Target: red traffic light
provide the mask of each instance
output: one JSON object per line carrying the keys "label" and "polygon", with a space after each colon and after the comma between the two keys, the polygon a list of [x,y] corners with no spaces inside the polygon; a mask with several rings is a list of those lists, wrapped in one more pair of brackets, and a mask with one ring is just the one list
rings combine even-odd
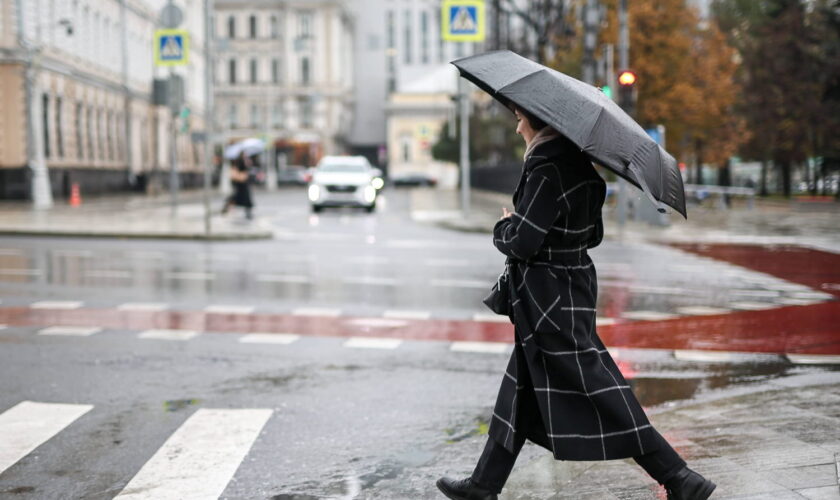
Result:
{"label": "red traffic light", "polygon": [[623,86],[631,86],[635,84],[636,80],[636,74],[629,70],[624,70],[619,74],[618,79],[619,84]]}

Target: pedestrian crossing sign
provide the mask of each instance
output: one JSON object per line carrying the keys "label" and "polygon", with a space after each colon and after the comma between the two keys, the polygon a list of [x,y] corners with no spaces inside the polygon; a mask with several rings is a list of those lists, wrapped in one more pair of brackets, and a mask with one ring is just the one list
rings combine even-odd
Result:
{"label": "pedestrian crossing sign", "polygon": [[483,41],[485,37],[485,6],[483,0],[443,0],[442,5],[441,19],[442,37],[446,41],[477,42]]}
{"label": "pedestrian crossing sign", "polygon": [[154,43],[154,61],[157,66],[174,66],[187,64],[189,51],[189,34],[186,30],[170,29],[155,30]]}

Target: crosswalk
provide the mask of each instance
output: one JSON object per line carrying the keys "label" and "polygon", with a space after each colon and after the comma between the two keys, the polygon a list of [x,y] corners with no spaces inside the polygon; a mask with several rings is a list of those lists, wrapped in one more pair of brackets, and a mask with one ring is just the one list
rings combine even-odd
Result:
{"label": "crosswalk", "polygon": [[[261,408],[227,409],[200,408],[187,418],[168,438],[134,475],[115,498],[123,500],[149,500],[216,499],[221,495],[246,457],[272,415],[274,410]],[[0,474],[37,449],[63,433],[72,432],[71,426],[86,415],[96,411],[94,405],[23,401],[0,413]]]}

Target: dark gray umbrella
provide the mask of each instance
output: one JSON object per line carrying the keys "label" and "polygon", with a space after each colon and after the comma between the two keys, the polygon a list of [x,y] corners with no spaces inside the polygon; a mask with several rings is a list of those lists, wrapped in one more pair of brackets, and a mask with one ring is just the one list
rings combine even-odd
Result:
{"label": "dark gray umbrella", "polygon": [[681,174],[674,158],[660,146],[628,115],[615,103],[597,88],[511,52],[505,50],[484,53],[452,61],[462,75],[508,107],[513,103],[536,116],[570,139],[596,162],[610,169],[642,190],[655,201],[668,205],[686,217],[685,196]]}

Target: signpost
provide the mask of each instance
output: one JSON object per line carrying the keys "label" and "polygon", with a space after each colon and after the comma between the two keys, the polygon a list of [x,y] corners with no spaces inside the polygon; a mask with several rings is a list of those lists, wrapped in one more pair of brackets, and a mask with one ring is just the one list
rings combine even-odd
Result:
{"label": "signpost", "polygon": [[[464,43],[469,42],[482,42],[485,38],[485,5],[483,0],[443,0],[441,8],[441,37],[447,41]],[[468,217],[470,206],[470,168],[469,145],[469,122],[470,106],[468,90],[466,83],[463,79],[459,77],[459,95],[457,99],[460,110],[461,127],[460,154],[461,189],[461,203],[464,217]]]}
{"label": "signpost", "polygon": [[[171,210],[173,218],[177,213],[179,181],[177,167],[177,142],[178,132],[176,119],[181,113],[182,99],[176,99],[176,78],[173,67],[187,64],[189,55],[189,34],[186,30],[172,29],[157,29],[154,34],[153,44],[154,60],[157,67],[170,67],[170,74],[168,88],[168,94],[171,110],[170,143],[170,178]],[[159,17],[171,26],[173,21],[181,19],[180,11],[174,4],[170,3],[163,8]]]}

